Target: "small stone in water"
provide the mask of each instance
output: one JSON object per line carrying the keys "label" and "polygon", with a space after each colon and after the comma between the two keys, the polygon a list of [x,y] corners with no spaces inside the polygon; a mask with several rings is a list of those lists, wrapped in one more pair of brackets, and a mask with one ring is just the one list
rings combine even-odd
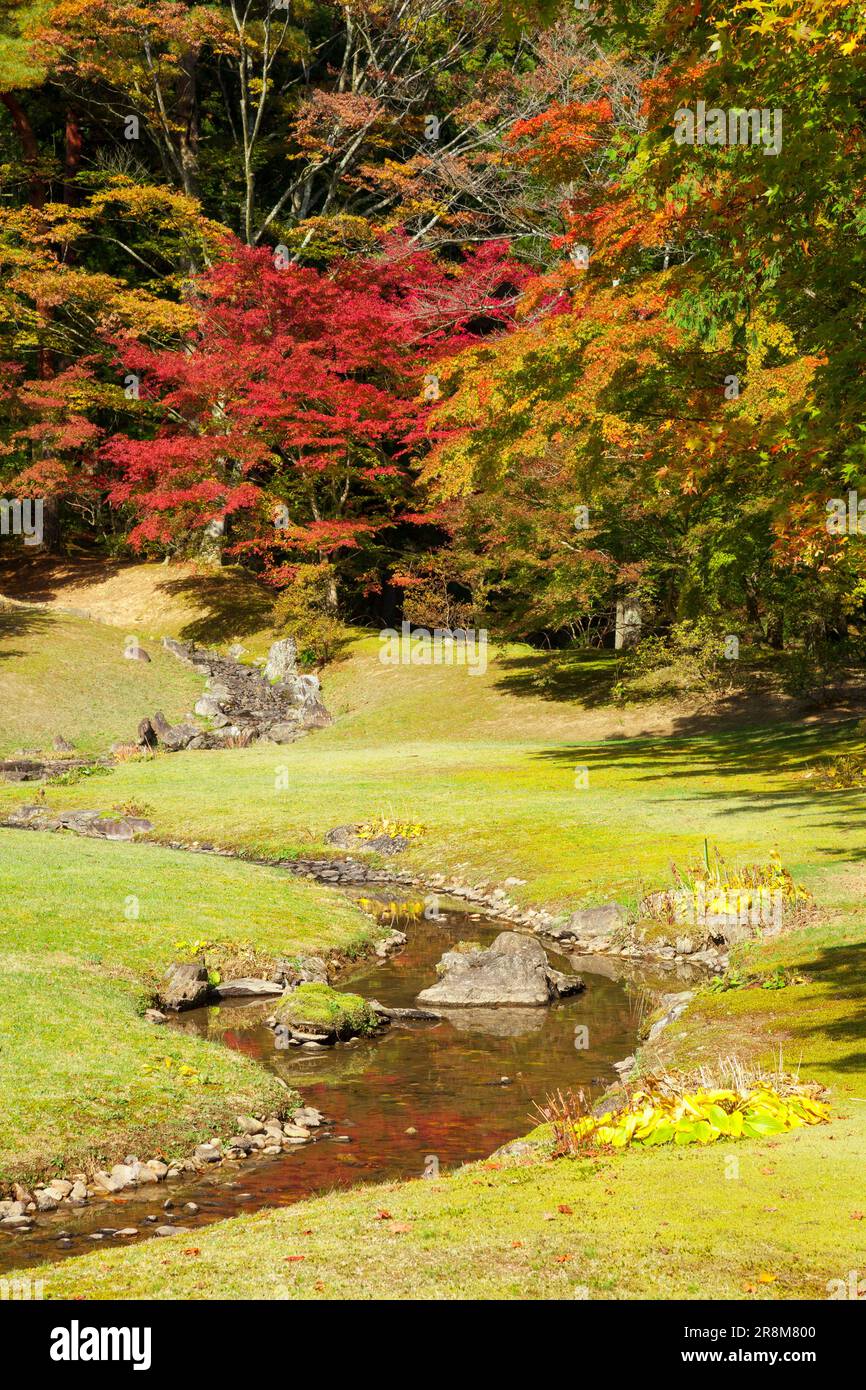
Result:
{"label": "small stone in water", "polygon": [[417,1130],[414,1126],[410,1126],[404,1131],[408,1135],[413,1136],[417,1134]]}
{"label": "small stone in water", "polygon": [[198,1205],[194,1202],[190,1201],[185,1204],[183,1210],[191,1214],[196,1214],[200,1209]]}

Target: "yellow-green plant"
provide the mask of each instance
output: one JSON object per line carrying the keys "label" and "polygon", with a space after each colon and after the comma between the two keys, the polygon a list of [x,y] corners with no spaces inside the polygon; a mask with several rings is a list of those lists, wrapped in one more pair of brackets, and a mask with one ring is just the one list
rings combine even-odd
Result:
{"label": "yellow-green plant", "polygon": [[588,1112],[584,1092],[548,1098],[546,1106],[538,1109],[544,1121],[553,1125],[557,1155],[585,1153],[594,1148],[625,1148],[635,1143],[651,1147],[672,1143],[679,1145],[714,1143],[720,1139],[766,1138],[808,1125],[829,1122],[830,1110],[808,1087],[788,1088],[785,1095],[768,1082],[759,1082],[743,1090],[726,1087],[697,1086],[687,1091],[650,1080],[631,1093],[625,1107],[596,1115]]}
{"label": "yellow-green plant", "polygon": [[356,834],[361,839],[369,840],[384,835],[394,838],[416,839],[422,836],[425,828],[419,824],[394,820],[381,816],[360,825],[356,828]]}

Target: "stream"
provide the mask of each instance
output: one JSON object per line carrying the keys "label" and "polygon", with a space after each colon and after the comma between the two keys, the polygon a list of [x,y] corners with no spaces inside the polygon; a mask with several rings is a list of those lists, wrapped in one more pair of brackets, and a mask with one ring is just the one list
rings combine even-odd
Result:
{"label": "stream", "polygon": [[[152,1235],[156,1224],[175,1224],[189,1229],[260,1208],[287,1205],[308,1196],[360,1183],[429,1176],[484,1157],[534,1127],[534,1108],[552,1091],[582,1086],[597,1096],[617,1077],[613,1064],[634,1050],[641,1018],[659,990],[672,984],[648,977],[639,983],[586,970],[580,958],[559,955],[548,947],[550,961],[560,971],[581,971],[587,990],[542,1009],[453,1009],[446,1020],[396,1023],[379,1036],[340,1043],[326,1050],[275,1049],[273,1032],[263,1024],[275,1001],[203,1007],[180,1015],[165,1026],[194,1031],[246,1054],[273,1070],[335,1124],[319,1129],[315,1139],[289,1153],[224,1162],[213,1169],[40,1216],[29,1234],[2,1234],[0,1271],[90,1250],[98,1244],[126,1244]],[[408,934],[407,944],[388,960],[366,960],[346,970],[338,986],[395,1007],[412,1006],[419,991],[435,981],[439,957],[461,939],[486,944],[510,926],[461,908],[442,910],[438,920],[396,915],[392,923]],[[117,1237],[118,1230],[135,1227],[138,1235]],[[188,1201],[199,1207],[193,1215],[182,1209]]]}

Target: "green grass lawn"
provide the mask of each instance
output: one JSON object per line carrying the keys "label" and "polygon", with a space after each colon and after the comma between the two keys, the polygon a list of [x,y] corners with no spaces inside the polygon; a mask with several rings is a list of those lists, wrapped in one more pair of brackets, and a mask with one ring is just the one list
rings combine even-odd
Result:
{"label": "green grass lawn", "polygon": [[72,740],[81,754],[104,754],[113,741],[134,741],[139,721],[160,707],[170,721],[179,719],[192,707],[203,691],[203,681],[163,649],[157,640],[140,642],[152,659],[149,664],[124,658],[125,633],[116,627],[36,610],[0,609],[0,758],[21,747],[50,751],[55,735]]}
{"label": "green grass lawn", "polygon": [[782,1140],[690,1150],[660,1149],[609,1160],[562,1160],[518,1168],[475,1165],[453,1177],[361,1188],[226,1222],[195,1233],[193,1254],[188,1235],[34,1269],[49,1298],[169,1298],[422,1299],[827,1298],[827,1282],[862,1266],[862,1224],[851,1215],[862,1206],[862,1128],[840,1121],[834,1126],[833,1175],[827,1174],[827,1134],[802,1130]]}
{"label": "green grass lawn", "polygon": [[[380,667],[373,642],[364,641],[351,659],[326,674],[325,695],[338,723],[287,747],[260,745],[244,750],[176,754],[119,767],[107,778],[48,791],[48,804],[60,808],[143,802],[162,837],[215,840],[270,856],[322,852],[326,832],[335,825],[385,815],[423,823],[426,832],[399,861],[422,871],[459,870],[466,878],[499,881],[512,874],[528,880],[515,896],[538,903],[571,905],[612,895],[634,901],[646,887],[669,881],[669,862],[693,863],[702,855],[705,836],[731,859],[763,857],[777,844],[790,868],[807,878],[840,859],[855,858],[866,836],[866,800],[860,791],[828,794],[803,773],[830,750],[850,747],[853,724],[731,729],[677,736],[611,737],[606,730],[621,717],[608,714],[601,734],[598,711],[501,688],[516,657],[503,652],[481,678],[460,669]],[[0,787],[0,809],[33,796],[32,789]],[[591,662],[601,680],[604,663]]]}
{"label": "green grass lawn", "polygon": [[772,1066],[780,1061],[831,1087],[832,1123],[763,1141],[721,1142],[707,1148],[631,1150],[612,1157],[476,1164],[451,1176],[340,1192],[277,1211],[264,1211],[196,1232],[194,1254],[184,1238],[87,1256],[34,1271],[46,1281],[46,1296],[61,1298],[464,1298],[827,1299],[829,1282],[862,1267],[865,1196],[862,1160],[866,1147],[866,1068],[863,1057],[865,966],[862,928],[851,910],[842,910],[830,925],[816,923],[763,951],[742,954],[741,969],[765,972],[779,963],[807,973],[806,983],[773,992],[753,989],[699,997],[692,1009],[645,1058],[645,1065],[711,1065],[726,1054]]}
{"label": "green grass lawn", "polygon": [[[128,1152],[167,1150],[185,1157],[194,1143],[226,1124],[237,1111],[287,1099],[268,1073],[239,1054],[188,1034],[149,1025],[141,1016],[169,962],[184,957],[175,943],[208,940],[216,944],[207,959],[227,963],[249,946],[265,959],[357,945],[369,934],[368,921],[340,896],[267,869],[219,859],[205,860],[152,847],[87,841],[71,836],[0,830],[0,966],[4,983],[0,1004],[0,1183],[42,1175],[100,1155],[116,1161]],[[197,1077],[184,1082],[179,1068],[192,1067]]]}
{"label": "green grass lawn", "polygon": [[[168,756],[119,767],[104,779],[46,791],[48,805],[110,807],[130,800],[145,806],[161,837],[210,840],[271,857],[321,852],[328,828],[381,815],[422,823],[425,832],[398,864],[495,883],[515,874],[527,882],[513,894],[526,902],[573,906],[614,896],[627,900],[670,882],[670,862],[695,863],[707,838],[731,861],[763,859],[777,845],[786,864],[815,894],[816,912],[798,933],[745,953],[741,969],[761,973],[780,962],[803,972],[807,982],[777,992],[751,989],[701,997],[642,1062],[709,1063],[727,1054],[794,1067],[832,1087],[833,1124],[770,1141],[501,1170],[483,1168],[439,1181],[360,1190],[230,1222],[195,1234],[200,1256],[189,1257],[173,1242],[81,1258],[47,1273],[50,1293],[116,1296],[565,1296],[586,1287],[590,1297],[741,1297],[825,1297],[826,1281],[862,1264],[863,1154],[866,1149],[864,1018],[866,800],[860,790],[828,793],[807,773],[828,753],[862,747],[851,720],[736,726],[668,708],[612,709],[604,703],[611,672],[605,656],[564,662],[520,648],[498,649],[484,677],[458,669],[381,667],[376,640],[366,638],[325,675],[325,697],[338,723],[293,745]],[[179,935],[225,933],[236,906],[224,887],[225,860],[166,858],[195,883]],[[154,963],[165,959],[158,920],[141,916],[122,960],[139,988]],[[124,866],[111,881],[94,875],[91,902],[116,915],[133,880]],[[323,939],[320,890],[310,887],[298,920],[311,943]],[[150,866],[164,851],[116,846],[114,864]],[[89,951],[99,955],[111,933],[88,920],[89,904],[78,913]],[[62,920],[79,888],[58,879],[49,915]],[[17,742],[25,741],[31,713],[24,703],[10,710]],[[0,811],[34,795],[31,788],[0,788]],[[69,842],[19,835],[12,862],[22,876],[21,842],[67,846]],[[181,892],[174,889],[164,931],[173,935]],[[269,871],[233,866],[250,884],[266,882]],[[726,1177],[725,1158],[739,1157],[739,1178]],[[267,912],[257,918],[263,944],[271,939]],[[237,912],[238,930],[250,933],[250,910]],[[387,1208],[403,1231],[374,1214]],[[92,848],[78,841],[69,863]],[[75,937],[56,927],[65,951]]]}

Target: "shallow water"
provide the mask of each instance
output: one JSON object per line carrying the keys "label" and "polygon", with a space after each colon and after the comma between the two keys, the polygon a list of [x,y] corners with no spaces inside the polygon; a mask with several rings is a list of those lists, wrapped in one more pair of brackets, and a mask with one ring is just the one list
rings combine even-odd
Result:
{"label": "shallow water", "polygon": [[[633,1050],[646,995],[639,987],[595,973],[584,973],[586,992],[544,1008],[453,1010],[446,1020],[396,1024],[380,1036],[314,1052],[298,1048],[276,1051],[272,1032],[263,1024],[274,1002],[203,1008],[182,1015],[168,1026],[198,1031],[263,1062],[334,1122],[314,1141],[285,1154],[222,1164],[210,1172],[138,1190],[40,1218],[30,1235],[5,1235],[0,1251],[0,1269],[93,1249],[101,1229],[103,1244],[120,1243],[112,1231],[134,1225],[144,1239],[156,1224],[171,1223],[191,1228],[261,1207],[285,1205],[315,1193],[364,1182],[431,1175],[488,1155],[498,1146],[527,1132],[533,1125],[533,1107],[552,1091],[582,1086],[598,1094],[617,1076],[612,1065]],[[347,972],[340,985],[389,1006],[412,1006],[419,991],[434,981],[437,961],[457,941],[470,939],[487,944],[508,924],[476,919],[464,911],[443,911],[439,921],[396,918],[395,924],[408,933],[407,946],[387,961],[364,962]],[[549,952],[552,965],[570,971],[569,959]],[[201,1207],[192,1217],[181,1209],[191,1199]],[[69,1233],[71,1246],[58,1246],[59,1232]]]}

